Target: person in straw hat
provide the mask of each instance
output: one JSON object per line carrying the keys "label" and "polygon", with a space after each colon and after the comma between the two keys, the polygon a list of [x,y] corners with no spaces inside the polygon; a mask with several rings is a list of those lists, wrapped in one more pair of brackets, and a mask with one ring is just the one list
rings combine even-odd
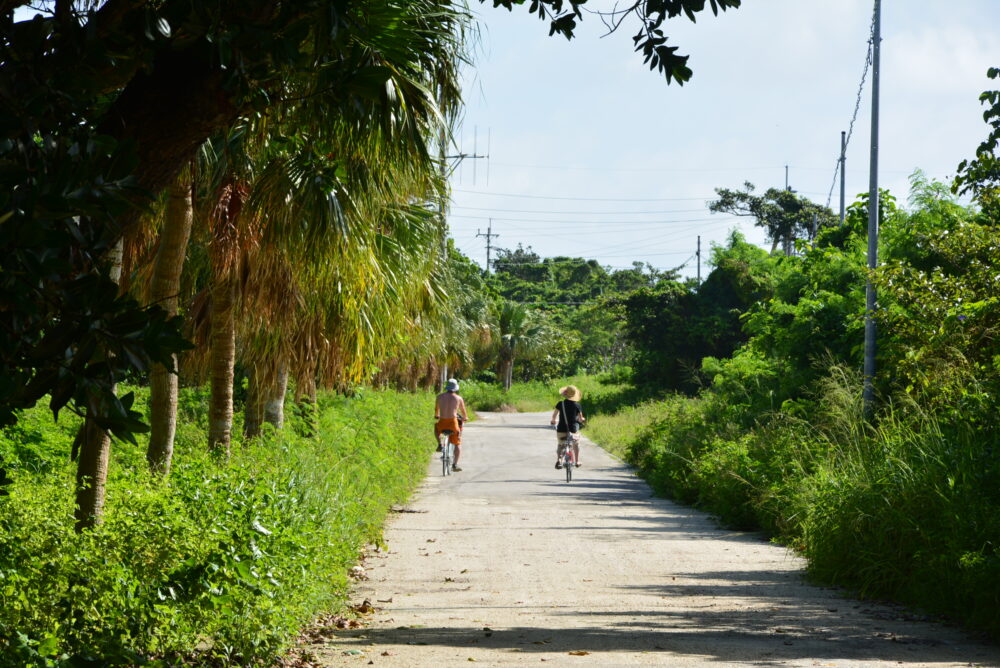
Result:
{"label": "person in straw hat", "polygon": [[459,385],[457,380],[452,378],[447,381],[443,392],[436,397],[435,410],[435,439],[439,442],[438,449],[440,451],[440,436],[442,431],[447,430],[452,431],[448,439],[454,446],[454,457],[452,470],[459,473],[462,469],[458,465],[461,452],[461,442],[462,422],[468,420],[467,412],[464,400],[458,393]]}
{"label": "person in straw hat", "polygon": [[579,433],[580,425],[584,423],[585,419],[580,403],[581,393],[579,389],[572,385],[560,388],[559,394],[564,398],[556,404],[551,417],[550,424],[556,425],[557,435],[557,459],[555,469],[561,469],[562,465],[558,458],[559,452],[558,443],[564,439],[570,434],[574,434],[574,459],[576,466],[580,467],[579,454]]}

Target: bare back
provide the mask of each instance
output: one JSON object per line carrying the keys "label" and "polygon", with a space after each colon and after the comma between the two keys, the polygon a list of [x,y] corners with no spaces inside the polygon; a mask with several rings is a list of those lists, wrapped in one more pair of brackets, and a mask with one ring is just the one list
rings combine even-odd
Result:
{"label": "bare back", "polygon": [[441,418],[456,418],[459,414],[465,419],[467,419],[466,407],[463,398],[456,393],[452,392],[445,392],[437,396],[436,401],[436,408],[437,416]]}

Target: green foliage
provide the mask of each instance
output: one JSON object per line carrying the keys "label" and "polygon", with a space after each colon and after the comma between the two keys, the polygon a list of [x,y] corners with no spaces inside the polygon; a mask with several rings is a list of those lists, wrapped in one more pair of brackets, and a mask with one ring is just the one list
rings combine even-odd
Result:
{"label": "green foliage", "polygon": [[[664,2],[657,0],[641,0],[624,9],[616,9],[613,15],[616,27],[627,15],[632,14],[640,24],[639,32],[633,37],[635,50],[643,55],[644,63],[664,76],[668,83],[672,80],[681,85],[690,79],[692,72],[687,66],[688,57],[676,54],[678,47],[666,45],[667,39],[661,27],[667,19],[683,15],[695,22],[696,14],[706,8],[706,0],[671,0]],[[564,8],[564,0],[534,0],[530,6],[530,12],[550,24],[550,35],[559,34],[569,39],[573,37],[578,21],[582,19],[580,8],[587,0],[568,0],[569,8]],[[707,0],[714,14],[730,8],[738,8],[743,0]],[[494,7],[504,7],[509,10],[515,5],[524,4],[524,0],[493,0]]]}
{"label": "green foliage", "polygon": [[601,412],[612,413],[620,404],[614,402],[619,393],[628,388],[620,379],[610,375],[580,375],[542,381],[517,382],[507,392],[495,384],[476,381],[464,381],[461,386],[461,392],[471,410],[490,411],[516,410],[522,412],[551,411],[560,398],[558,391],[560,387],[573,384],[581,390],[584,411],[587,416]]}
{"label": "green foliage", "polygon": [[739,233],[733,232],[726,246],[713,246],[711,264],[715,267],[703,284],[695,289],[675,281],[662,283],[654,288],[643,288],[613,301],[623,322],[624,336],[632,346],[636,383],[665,389],[695,392],[700,386],[699,369],[702,359],[709,356],[728,357],[746,338],[740,327],[740,316],[773,291],[772,279],[769,273],[771,262],[766,252],[745,240]]}
{"label": "green foliage", "polygon": [[548,327],[554,334],[548,338],[550,348],[557,348],[544,359],[533,359],[530,366],[517,369],[515,375],[520,380],[544,379],[577,373],[594,373],[605,372],[626,360],[628,348],[621,336],[622,326],[611,302],[641,288],[655,286],[676,277],[676,273],[660,271],[637,262],[629,269],[612,270],[593,260],[565,257],[542,258],[531,249],[520,246],[516,250],[498,249],[493,266],[495,271],[488,279],[489,289],[509,300],[518,302],[545,314]]}
{"label": "green foliage", "polygon": [[788,189],[769,188],[761,197],[753,194],[755,187],[751,182],[745,182],[743,190],[716,189],[719,199],[709,203],[709,209],[713,212],[723,212],[738,216],[746,216],[754,218],[756,225],[765,229],[768,237],[773,243],[772,251],[781,241],[790,243],[796,239],[805,239],[812,240],[822,228],[834,226],[836,219],[832,211],[827,207],[818,205]]}
{"label": "green foliage", "polygon": [[[149,479],[142,447],[116,444],[104,524],[80,535],[73,531],[72,476],[64,456],[72,425],[52,425],[39,410],[26,412],[16,427],[4,431],[0,451],[11,465],[13,481],[0,504],[0,663],[23,665],[76,665],[88,659],[106,665],[132,665],[148,659],[162,659],[167,666],[186,661],[269,665],[313,616],[342,607],[349,570],[364,542],[379,540],[381,523],[390,505],[404,500],[425,471],[430,440],[425,429],[430,396],[360,391],[354,398],[321,395],[319,436],[315,439],[298,438],[290,428],[234,448],[232,460],[222,465],[203,451],[204,432],[182,417],[173,472],[166,484]],[[198,390],[185,394],[182,414],[199,406]]]}
{"label": "green foliage", "polygon": [[[845,225],[822,230],[813,244],[801,246],[799,256],[751,259],[749,270],[735,275],[760,278],[734,284],[766,287],[737,323],[747,341],[730,355],[702,357],[699,377],[706,385],[696,397],[673,396],[628,407],[613,416],[597,415],[589,433],[628,457],[658,492],[709,510],[728,526],[762,529],[806,554],[811,572],[822,581],[851,587],[864,596],[896,599],[956,618],[1000,638],[1000,481],[1000,436],[996,416],[1000,377],[1000,303],[996,299],[996,218],[958,204],[945,188],[916,172],[911,179],[910,212],[899,208],[887,193],[880,200],[882,266],[870,275],[865,266],[866,199],[851,206]],[[861,396],[860,368],[865,279],[871,275],[879,297],[878,411],[873,420],[866,419]],[[631,316],[668,326],[688,293],[676,288],[669,298]],[[648,334],[655,343],[656,327],[649,325]]]}
{"label": "green foliage", "polygon": [[[811,572],[820,580],[854,588],[861,596],[901,600],[955,618],[1000,637],[996,608],[1000,600],[1000,462],[1000,434],[994,426],[983,428],[982,415],[967,415],[968,421],[951,423],[927,413],[908,400],[886,408],[876,429],[864,426],[859,377],[835,367],[818,383],[811,403],[800,418],[785,410],[768,413],[732,408],[724,389],[695,398],[677,395],[624,408],[615,415],[595,414],[587,434],[616,453],[622,451],[657,492],[713,512],[725,525],[743,529],[760,528],[806,554]],[[747,420],[754,425],[748,428],[733,418]]]}
{"label": "green foliage", "polygon": [[[953,187],[954,192],[961,194],[971,194],[982,207],[985,213],[994,221],[1000,218],[1000,158],[997,154],[997,149],[1000,144],[1000,90],[987,90],[980,95],[980,102],[988,107],[983,113],[983,117],[990,129],[987,137],[977,148],[975,157],[971,160],[963,160],[959,165]],[[1000,67],[991,67],[987,72],[988,79],[1000,79]]]}

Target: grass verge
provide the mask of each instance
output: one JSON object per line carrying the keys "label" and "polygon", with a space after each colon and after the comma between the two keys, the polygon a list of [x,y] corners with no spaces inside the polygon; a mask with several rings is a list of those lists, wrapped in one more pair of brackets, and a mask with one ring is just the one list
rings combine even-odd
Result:
{"label": "grass verge", "polygon": [[[0,454],[13,480],[0,505],[0,664],[26,666],[176,664],[268,665],[289,647],[299,630],[318,614],[342,609],[347,591],[347,573],[365,542],[377,541],[389,506],[405,500],[423,475],[431,444],[427,416],[431,395],[365,391],[352,398],[323,395],[320,404],[320,427],[317,438],[301,438],[292,427],[234,447],[230,461],[220,463],[205,453],[205,433],[194,418],[180,424],[173,471],[166,483],[153,480],[146,471],[143,446],[115,443],[105,520],[98,529],[78,535],[72,529],[72,468],[66,460],[75,426],[71,420],[56,425],[41,412],[28,411],[17,426],[0,434]],[[198,391],[188,391],[183,413],[190,417],[202,412]]]}

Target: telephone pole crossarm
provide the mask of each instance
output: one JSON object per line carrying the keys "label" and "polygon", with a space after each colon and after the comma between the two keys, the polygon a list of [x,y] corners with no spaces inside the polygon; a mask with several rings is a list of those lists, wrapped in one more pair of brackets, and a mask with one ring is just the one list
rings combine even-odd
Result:
{"label": "telephone pole crossarm", "polygon": [[492,233],[492,220],[490,219],[487,231],[486,233],[482,233],[478,228],[477,231],[476,237],[484,237],[486,240],[486,271],[488,275],[490,273],[492,242],[492,238],[500,236],[499,233]]}

